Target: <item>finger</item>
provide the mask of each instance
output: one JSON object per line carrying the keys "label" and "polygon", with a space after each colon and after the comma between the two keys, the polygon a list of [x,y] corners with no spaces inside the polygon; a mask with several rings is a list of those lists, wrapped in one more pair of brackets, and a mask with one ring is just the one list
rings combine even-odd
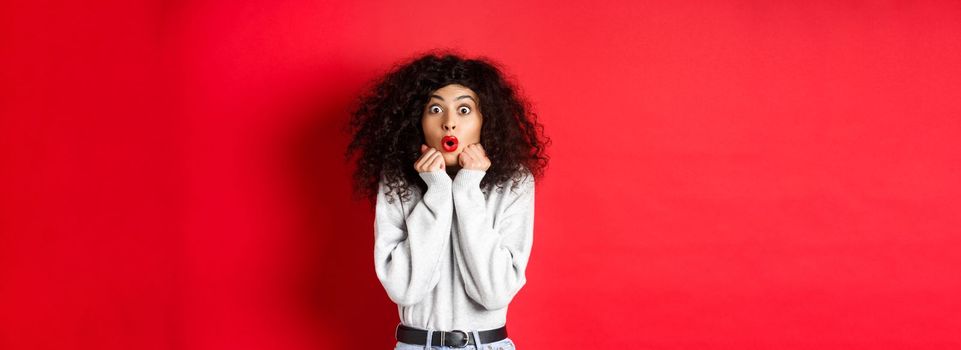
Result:
{"label": "finger", "polygon": [[431,159],[433,153],[434,153],[435,149],[431,148],[424,153],[417,162],[415,166],[418,170],[422,169],[428,164]]}
{"label": "finger", "polygon": [[420,157],[415,161],[415,169],[419,170],[417,171],[421,170],[423,164],[426,157],[426,153],[422,153]]}
{"label": "finger", "polygon": [[468,152],[466,150],[460,154],[462,158],[462,166],[465,167],[473,164],[474,159],[473,155]]}
{"label": "finger", "polygon": [[475,148],[477,149],[478,153],[482,156],[486,156],[486,151],[480,143],[477,143]]}
{"label": "finger", "polygon": [[472,145],[475,147],[471,147],[472,151],[472,154],[479,164],[478,165],[482,167],[490,167],[490,161],[487,156],[486,153],[481,144],[477,143]]}
{"label": "finger", "polygon": [[432,152],[427,163],[433,165],[437,158],[442,158],[442,156],[441,152],[437,151],[433,151],[435,152]]}
{"label": "finger", "polygon": [[428,155],[424,158],[426,158],[426,160],[424,164],[425,168],[430,171],[435,170],[436,166],[435,167],[436,158],[441,156],[441,152],[433,148],[432,148],[428,151]]}
{"label": "finger", "polygon": [[440,164],[442,164],[444,160],[443,155],[439,152],[435,152],[431,160],[431,170],[434,170],[440,168]]}
{"label": "finger", "polygon": [[420,148],[422,155],[428,148],[426,144],[422,144]]}
{"label": "finger", "polygon": [[472,158],[477,159],[482,159],[482,154],[481,154],[476,146],[476,144],[471,144],[466,150],[465,148],[465,152],[469,153]]}

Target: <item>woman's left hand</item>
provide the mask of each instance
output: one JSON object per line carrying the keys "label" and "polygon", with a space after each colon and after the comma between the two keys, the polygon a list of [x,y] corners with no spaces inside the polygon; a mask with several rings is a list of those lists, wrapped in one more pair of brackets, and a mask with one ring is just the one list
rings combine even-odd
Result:
{"label": "woman's left hand", "polygon": [[485,171],[489,169],[491,162],[483,148],[478,142],[467,146],[458,156],[458,162],[462,169],[471,169]]}

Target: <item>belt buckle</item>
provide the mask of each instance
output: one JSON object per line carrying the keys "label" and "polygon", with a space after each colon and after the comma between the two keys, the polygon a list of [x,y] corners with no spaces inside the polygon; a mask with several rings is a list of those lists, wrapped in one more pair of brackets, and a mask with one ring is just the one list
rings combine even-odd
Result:
{"label": "belt buckle", "polygon": [[463,334],[463,339],[464,341],[462,345],[445,344],[445,341],[446,335],[441,337],[441,346],[448,346],[456,348],[462,348],[467,347],[469,340],[469,336],[465,331],[459,330],[451,330],[453,331],[445,332],[446,333],[455,333],[459,332],[459,333]]}

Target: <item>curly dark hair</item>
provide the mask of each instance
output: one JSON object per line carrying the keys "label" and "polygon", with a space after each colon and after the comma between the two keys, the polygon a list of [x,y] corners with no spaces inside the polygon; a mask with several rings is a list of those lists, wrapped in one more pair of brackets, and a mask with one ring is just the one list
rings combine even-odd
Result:
{"label": "curly dark hair", "polygon": [[392,202],[395,195],[408,202],[410,184],[416,184],[422,192],[427,190],[427,185],[419,176],[413,165],[421,155],[420,144],[426,144],[421,122],[424,109],[432,92],[449,84],[460,84],[474,91],[479,97],[479,109],[483,114],[481,133],[481,143],[491,163],[480,185],[483,191],[489,191],[492,184],[502,189],[511,180],[513,190],[527,174],[537,179],[542,178],[549,158],[544,151],[551,140],[543,135],[543,125],[539,124],[529,101],[523,97],[517,85],[505,76],[500,64],[484,56],[468,59],[450,50],[432,50],[398,62],[384,74],[370,82],[351,107],[349,124],[344,129],[353,136],[344,154],[347,162],[358,150],[360,154],[353,176],[353,186],[355,198],[367,197],[373,207],[382,177],[388,188],[388,201]]}

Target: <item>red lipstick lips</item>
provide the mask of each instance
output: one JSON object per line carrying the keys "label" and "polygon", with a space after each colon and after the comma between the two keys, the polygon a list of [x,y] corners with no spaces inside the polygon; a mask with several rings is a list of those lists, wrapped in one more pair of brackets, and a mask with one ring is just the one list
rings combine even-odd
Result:
{"label": "red lipstick lips", "polygon": [[451,135],[447,135],[449,136],[444,136],[442,139],[442,146],[446,152],[452,152],[456,150],[458,146],[458,141],[456,137]]}

